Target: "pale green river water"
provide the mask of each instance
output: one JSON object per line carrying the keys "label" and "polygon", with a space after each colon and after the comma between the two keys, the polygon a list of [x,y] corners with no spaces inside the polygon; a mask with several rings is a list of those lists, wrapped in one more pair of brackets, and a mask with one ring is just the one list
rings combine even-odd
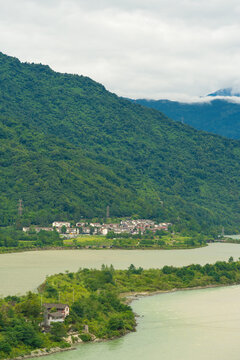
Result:
{"label": "pale green river water", "polygon": [[215,243],[203,248],[187,250],[61,250],[39,251],[5,254],[0,254],[0,295],[22,294],[29,290],[35,290],[44,280],[47,275],[55,274],[67,270],[72,271],[76,271],[81,267],[96,268],[100,268],[102,264],[113,264],[116,269],[125,269],[132,263],[136,266],[141,266],[144,268],[160,268],[166,265],[170,265],[181,266],[193,263],[205,264],[206,263],[213,263],[218,260],[228,260],[231,255],[237,260],[240,256],[240,245],[236,244],[227,244]]}
{"label": "pale green river water", "polygon": [[[123,338],[108,342],[79,345],[75,351],[56,354],[46,357],[46,360],[121,360],[154,359],[165,360],[229,360],[240,360],[240,286],[230,287],[179,292],[146,297],[132,303],[133,310],[139,315],[138,321],[137,332],[129,334]],[[23,293],[28,290],[34,290],[44,280],[45,276],[67,270],[75,271],[80,267],[92,267],[99,268],[103,264],[113,264],[115,268],[127,268],[131,263],[146,268],[161,267],[167,264],[178,266],[194,263],[213,263],[218,260],[227,260],[231,255],[237,260],[240,256],[240,245],[232,244],[212,244],[205,248],[189,250],[155,251],[150,250],[144,251],[109,250],[53,251],[31,252],[0,255],[0,294],[5,295],[10,294]]]}
{"label": "pale green river water", "polygon": [[133,310],[139,315],[137,331],[117,340],[102,343],[79,345],[76,350],[71,352],[54,354],[45,358],[48,360],[124,360],[240,360],[240,285],[231,287],[203,290],[185,291],[146,297],[132,303]]}

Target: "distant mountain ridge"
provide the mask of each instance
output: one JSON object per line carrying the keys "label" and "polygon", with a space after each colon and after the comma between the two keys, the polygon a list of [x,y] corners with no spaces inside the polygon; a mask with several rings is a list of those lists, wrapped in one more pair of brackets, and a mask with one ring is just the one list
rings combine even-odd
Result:
{"label": "distant mountain ridge", "polygon": [[0,53],[0,225],[7,225],[19,220],[17,212],[18,200],[22,198],[24,207],[22,221],[26,224],[33,223],[43,225],[53,221],[66,219],[78,221],[83,217],[104,217],[109,204],[111,216],[139,216],[145,218],[154,218],[175,223],[181,228],[187,224],[192,229],[196,231],[213,226],[228,226],[232,228],[240,225],[240,142],[223,138],[198,131],[184,124],[171,120],[158,111],[144,107],[121,98],[107,91],[103,86],[84,76],[56,73],[46,65],[22,63],[17,59]]}
{"label": "distant mountain ridge", "polygon": [[[240,103],[227,101],[229,100],[215,98],[218,96],[229,96],[230,92],[229,88],[224,90],[220,90],[212,94],[208,95],[211,100],[206,102],[201,101],[201,102],[186,103],[182,102],[166,100],[149,100],[143,99],[131,100],[134,102],[150,108],[152,108],[162,112],[172,119],[189,125],[197,129],[220,135],[229,138],[236,139],[240,139]],[[240,96],[240,95],[235,94],[235,96]]]}
{"label": "distant mountain ridge", "polygon": [[231,88],[220,89],[215,92],[212,93],[207,95],[208,96],[216,97],[217,96],[226,96],[228,97],[235,96],[239,97],[240,96],[240,92],[230,87]]}

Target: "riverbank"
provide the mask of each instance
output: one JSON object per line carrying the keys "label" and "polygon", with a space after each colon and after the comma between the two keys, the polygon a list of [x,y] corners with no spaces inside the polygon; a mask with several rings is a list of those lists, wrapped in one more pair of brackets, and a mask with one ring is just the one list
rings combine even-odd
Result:
{"label": "riverbank", "polygon": [[[222,288],[236,285],[240,284],[233,284],[229,285],[211,285],[195,287],[191,287],[179,289],[177,288],[171,290],[163,291],[162,290],[150,292],[131,292],[119,294],[122,299],[126,298],[125,303],[129,304],[144,297],[153,296],[175,292],[188,291],[192,290],[192,291],[208,289],[215,288]],[[78,346],[85,343],[81,340],[71,345],[71,347],[64,349],[58,347],[50,349],[44,349],[34,350],[31,354],[14,358],[9,358],[4,360],[20,360],[31,359],[50,355],[54,354],[68,351],[77,350]],[[102,339],[94,338],[90,343],[108,342],[127,335],[130,331],[126,331],[123,335],[114,337],[109,339]],[[139,315],[135,313],[135,320]],[[136,331],[135,329],[131,332]]]}
{"label": "riverbank", "polygon": [[15,248],[5,249],[2,252],[0,247],[0,255],[3,254],[17,253],[28,252],[52,250],[100,250],[98,251],[107,250],[144,250],[188,250],[201,248],[209,246],[208,245],[208,243],[205,244],[197,246],[190,246],[186,247],[186,246],[182,247],[178,246],[160,247],[91,247],[67,246],[45,247],[23,248]]}
{"label": "riverbank", "polygon": [[134,301],[142,298],[143,297],[152,296],[170,293],[185,291],[189,291],[200,290],[215,288],[222,288],[232,286],[240,285],[240,283],[235,283],[228,285],[229,284],[224,285],[220,284],[221,285],[212,285],[200,286],[181,288],[176,288],[169,290],[161,290],[150,292],[129,292],[120,294],[120,296],[123,300],[125,304],[130,304]]}
{"label": "riverbank", "polygon": [[70,239],[67,234],[60,234],[55,231],[50,231],[42,230],[38,232],[32,230],[28,232],[17,230],[13,227],[0,228],[0,253],[7,253],[27,251],[37,251],[43,249],[95,249],[99,250],[106,249],[127,249],[131,250],[142,249],[190,249],[205,246],[206,243],[215,240],[211,235],[201,234],[189,235],[178,233],[173,233],[167,232],[156,234],[150,233],[134,235],[126,233],[122,234],[116,234],[109,232],[106,236],[102,235],[81,234],[77,235]]}
{"label": "riverbank", "polygon": [[31,354],[27,355],[24,355],[13,358],[8,358],[4,360],[18,360],[31,359],[40,357],[47,356],[57,353],[69,351],[76,350],[76,347],[71,347],[63,349],[62,349],[58,347],[56,348],[46,349],[42,349],[34,350]]}
{"label": "riverbank", "polygon": [[[240,284],[232,284],[230,285],[212,285],[193,287],[184,288],[180,289],[178,288],[173,289],[164,291],[162,290],[150,292],[133,292],[123,293],[119,295],[123,300],[125,297],[124,303],[129,305],[134,301],[138,300],[144,297],[153,296],[170,293],[185,291],[192,291],[208,289],[215,288],[221,288],[238,285]],[[57,348],[39,350],[35,350],[29,355],[21,356],[11,359],[5,359],[8,360],[20,360],[31,359],[50,355],[63,352],[75,350],[78,349],[75,347],[85,343],[81,340],[76,343],[71,345],[71,347],[65,349]],[[90,343],[108,342],[127,335],[131,332],[127,331],[120,336],[116,336],[112,338],[108,339],[100,339],[96,338],[89,342],[92,342]],[[134,330],[131,331],[132,332],[137,331],[137,324]],[[139,315],[135,313],[135,321]]]}

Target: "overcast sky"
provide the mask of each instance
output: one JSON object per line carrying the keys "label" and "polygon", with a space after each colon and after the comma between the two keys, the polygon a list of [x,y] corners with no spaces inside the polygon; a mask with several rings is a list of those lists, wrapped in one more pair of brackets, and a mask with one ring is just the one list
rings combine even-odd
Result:
{"label": "overcast sky", "polygon": [[232,86],[238,88],[240,83],[240,0],[93,0],[0,0],[0,51],[9,55],[15,56],[24,61],[48,64],[56,71],[86,75],[103,84],[109,90],[123,96],[135,98],[166,98],[175,99],[204,95],[220,88]]}

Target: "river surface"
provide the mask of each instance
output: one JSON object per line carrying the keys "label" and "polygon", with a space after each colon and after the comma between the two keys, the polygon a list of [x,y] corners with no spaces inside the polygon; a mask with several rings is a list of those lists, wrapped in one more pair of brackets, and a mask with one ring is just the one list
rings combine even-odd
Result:
{"label": "river surface", "polygon": [[160,268],[166,265],[182,266],[194,263],[204,264],[209,263],[213,263],[219,260],[228,260],[231,255],[237,260],[240,256],[240,244],[227,244],[215,243],[203,248],[187,250],[59,250],[39,251],[5,254],[0,254],[0,296],[18,294],[22,294],[29,290],[35,290],[44,281],[46,276],[67,270],[72,271],[76,271],[81,267],[96,268],[100,268],[102,264],[108,265],[113,264],[116,269],[125,269],[131,264],[145,268]]}
{"label": "river surface", "polygon": [[132,303],[133,310],[139,315],[137,331],[119,339],[107,342],[85,344],[77,346],[77,350],[64,353],[55,354],[41,359],[46,360],[140,360],[240,360],[240,354],[240,285],[230,287],[199,290],[183,291],[146,297]]}

